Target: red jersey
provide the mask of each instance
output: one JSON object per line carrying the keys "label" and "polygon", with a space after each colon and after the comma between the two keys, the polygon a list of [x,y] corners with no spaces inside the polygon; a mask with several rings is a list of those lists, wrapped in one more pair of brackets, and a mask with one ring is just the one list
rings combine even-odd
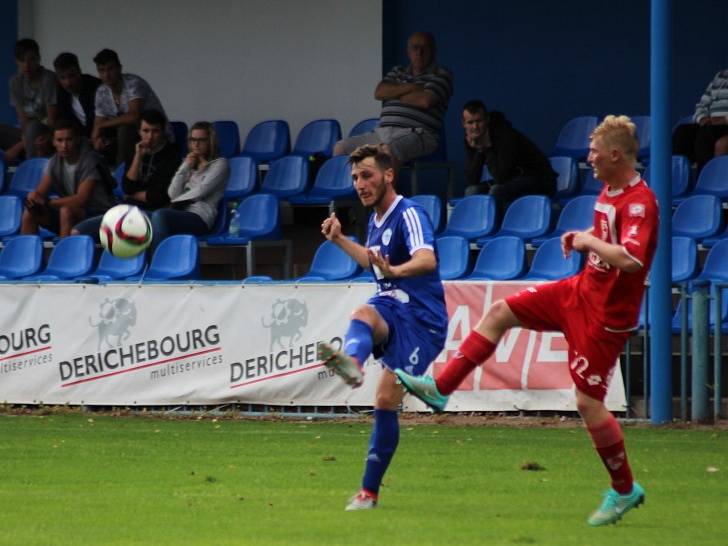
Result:
{"label": "red jersey", "polygon": [[595,315],[595,320],[611,331],[626,331],[634,329],[637,325],[647,276],[657,247],[659,212],[655,196],[643,179],[636,177],[628,186],[618,190],[611,190],[606,185],[598,197],[595,207],[593,235],[609,243],[622,245],[626,253],[643,267],[633,273],[625,272],[602,261],[596,253],[589,252],[586,267],[578,276],[578,290],[581,301],[589,307]]}

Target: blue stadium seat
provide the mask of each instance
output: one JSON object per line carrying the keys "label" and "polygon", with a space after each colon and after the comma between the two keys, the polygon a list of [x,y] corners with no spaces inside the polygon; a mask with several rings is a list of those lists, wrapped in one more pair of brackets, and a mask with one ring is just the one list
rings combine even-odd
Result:
{"label": "blue stadium seat", "polygon": [[48,161],[48,158],[33,158],[24,161],[18,165],[17,169],[13,176],[10,184],[9,193],[15,195],[24,200],[28,193],[36,189],[40,181]]}
{"label": "blue stadium seat", "polygon": [[720,198],[724,199],[728,198],[728,156],[724,155],[715,157],[706,163],[698,176],[696,183],[691,195],[697,195],[701,194],[714,195]]}
{"label": "blue stadium seat", "polygon": [[581,187],[580,194],[592,195],[596,195],[600,194],[602,190],[604,185],[601,181],[594,178],[594,173],[593,169],[589,168],[585,173],[584,180]]}
{"label": "blue stadium seat", "polygon": [[445,230],[441,235],[446,236],[458,235],[472,241],[490,234],[494,230],[496,211],[494,201],[492,197],[485,195],[474,195],[465,197],[456,203],[452,211]]}
{"label": "blue stadium seat", "polygon": [[145,251],[132,258],[117,258],[105,249],[100,258],[98,266],[88,277],[84,277],[77,279],[77,281],[86,282],[99,282],[103,283],[127,279],[133,277],[140,275],[145,265]]}
{"label": "blue stadium seat", "polygon": [[[690,163],[687,157],[679,155],[672,155],[672,191],[673,205],[675,206],[684,200],[690,189]],[[648,164],[643,176],[644,180],[650,185],[651,169]]]}
{"label": "blue stadium seat", "polygon": [[348,162],[348,156],[342,155],[330,158],[324,162],[317,174],[312,188],[308,192],[290,197],[289,202],[294,205],[328,205],[335,199],[353,200],[357,197],[351,180],[351,168]]}
{"label": "blue stadium seat", "polygon": [[559,198],[568,198],[577,192],[578,172],[578,167],[577,163],[572,157],[564,156],[555,156],[549,158],[552,169],[557,173],[557,189],[556,196]]}
{"label": "blue stadium seat", "polygon": [[247,196],[238,206],[239,220],[239,233],[237,237],[233,237],[225,233],[215,237],[211,237],[206,240],[209,245],[247,245],[251,240],[262,239],[277,239],[281,237],[279,221],[279,204],[277,198],[270,194],[255,194]]}
{"label": "blue stadium seat", "polygon": [[0,150],[0,193],[5,193],[5,182],[6,170],[6,166],[3,153]]}
{"label": "blue stadium seat", "polygon": [[23,210],[23,206],[19,197],[11,195],[0,195],[0,238],[4,238],[16,234],[20,229]]}
{"label": "blue stadium seat", "polygon": [[[719,281],[724,282],[728,281],[728,239],[719,241],[711,247],[706,257],[701,271],[695,280],[700,280]],[[673,246],[673,253],[675,252]]]}
{"label": "blue stadium seat", "polygon": [[150,265],[143,278],[143,282],[160,282],[176,280],[187,280],[198,279],[200,275],[199,266],[198,244],[197,240],[193,235],[185,234],[181,234],[168,237],[160,242],[154,252]]}
{"label": "blue stadium seat", "polygon": [[40,237],[36,235],[19,235],[6,241],[3,249],[0,253],[0,280],[7,280],[18,279],[36,274],[40,270],[42,259],[42,241]]}
{"label": "blue stadium seat", "polygon": [[598,121],[596,116],[579,116],[568,121],[562,128],[559,133],[554,150],[552,155],[567,156],[575,158],[573,159],[581,160],[587,158],[589,147],[589,138],[593,130],[596,128]]}
{"label": "blue stadium seat", "polygon": [[582,263],[582,255],[578,252],[572,251],[568,258],[564,258],[561,248],[560,237],[555,237],[544,242],[537,250],[533,257],[529,271],[523,278],[531,280],[553,280],[565,278],[574,275],[580,270]]}
{"label": "blue stadium seat", "polygon": [[511,236],[502,236],[490,240],[481,248],[472,272],[466,279],[471,280],[508,280],[515,279],[523,275],[526,264],[525,244],[520,238]]}
{"label": "blue stadium seat", "polygon": [[696,275],[698,262],[697,261],[697,245],[694,239],[682,236],[674,236],[672,239],[672,282],[677,283],[687,281],[691,279]]}
{"label": "blue stadium seat", "polygon": [[240,142],[239,129],[237,123],[231,120],[219,120],[212,123],[217,135],[220,155],[228,159],[239,154],[240,147]]}
{"label": "blue stadium seat", "polygon": [[64,281],[71,280],[88,275],[93,265],[94,251],[94,243],[92,237],[85,235],[72,235],[58,240],[51,252],[47,266],[41,273],[25,277],[23,280],[36,282],[57,281]]}
{"label": "blue stadium seat", "polygon": [[545,236],[532,239],[531,244],[536,247],[541,244],[547,239],[559,236],[568,231],[577,230],[584,230],[588,228],[593,224],[595,203],[598,196],[592,195],[580,195],[567,202],[562,210],[554,230]]}
{"label": "blue stadium seat", "polygon": [[672,216],[672,234],[690,237],[698,241],[712,237],[719,233],[723,226],[722,212],[720,199],[713,195],[692,195],[679,204]]}
{"label": "blue stadium seat", "polygon": [[335,244],[327,240],[322,243],[317,249],[312,261],[310,269],[305,276],[298,279],[297,282],[313,282],[345,280],[354,277],[360,270],[358,263],[339,247]]}
{"label": "blue stadium seat", "polygon": [[442,280],[452,280],[461,278],[467,273],[469,262],[469,244],[466,238],[456,236],[447,236],[437,238],[436,242],[439,259],[439,272]]}
{"label": "blue stadium seat", "polygon": [[265,275],[250,275],[252,276],[245,277],[242,282],[244,284],[259,284],[268,283],[273,281],[272,277]]}
{"label": "blue stadium seat", "polygon": [[274,195],[281,199],[285,199],[294,195],[303,193],[306,189],[308,177],[308,159],[301,156],[291,155],[273,161],[270,165],[269,171],[262,184],[260,191],[263,193],[269,193]]}
{"label": "blue stadium seat", "polygon": [[290,154],[307,158],[312,155],[321,154],[327,157],[331,157],[334,145],[337,141],[341,139],[341,130],[339,122],[333,119],[318,119],[310,122],[303,127],[298,135],[293,149]]}
{"label": "blue stadium seat", "polygon": [[290,150],[290,131],[288,123],[283,120],[268,120],[256,124],[249,132],[246,138],[242,149],[239,155],[250,157],[259,163],[266,163],[284,156],[288,154]]}
{"label": "blue stadium seat", "polygon": [[[687,310],[688,332],[692,332],[692,299],[687,299],[679,301],[672,319],[672,332],[676,334],[681,332],[681,319],[682,307],[685,301],[687,301]],[[721,326],[721,330],[723,334],[728,333],[728,289],[724,288],[720,290],[721,296],[721,310],[720,314]],[[709,308],[709,328],[712,330],[715,324],[715,311],[713,302],[711,301],[708,306]]]}
{"label": "blue stadium seat", "polygon": [[410,197],[410,199],[420,205],[426,212],[433,226],[433,233],[437,234],[440,230],[442,215],[442,207],[440,198],[436,195],[430,194],[421,194]]}
{"label": "blue stadium seat", "polygon": [[224,199],[228,201],[233,200],[237,201],[252,193],[255,189],[257,178],[257,168],[255,160],[250,157],[232,157],[228,162],[230,173],[226,186],[224,195]]}
{"label": "blue stadium seat", "polygon": [[516,236],[528,242],[532,239],[543,235],[551,228],[551,201],[548,197],[541,195],[527,195],[517,199],[510,204],[504,216],[501,228],[495,235],[479,238],[476,244],[480,245],[490,238],[506,235]]}
{"label": "blue stadium seat", "polygon": [[174,136],[176,144],[180,153],[181,157],[185,157],[188,152],[188,145],[187,141],[188,137],[188,127],[186,123],[182,121],[171,121],[170,123]]}
{"label": "blue stadium seat", "polygon": [[379,118],[369,118],[361,121],[357,123],[353,126],[349,132],[348,136],[351,137],[356,136],[373,131],[379,124]]}
{"label": "blue stadium seat", "polygon": [[636,126],[636,133],[639,143],[639,148],[637,158],[641,160],[649,157],[650,153],[651,131],[651,118],[647,115],[642,115],[638,116],[632,116],[631,119]]}

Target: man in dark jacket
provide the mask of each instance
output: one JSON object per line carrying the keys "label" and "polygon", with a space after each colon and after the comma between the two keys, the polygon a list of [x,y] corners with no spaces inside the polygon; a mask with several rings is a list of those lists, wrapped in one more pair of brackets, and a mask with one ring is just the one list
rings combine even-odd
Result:
{"label": "man in dark jacket", "polygon": [[56,57],[53,64],[58,79],[59,87],[57,94],[58,117],[62,119],[75,119],[81,128],[82,135],[89,139],[93,130],[94,116],[94,105],[96,90],[101,83],[100,79],[87,74],[82,74],[77,56],[73,53],[63,52]]}
{"label": "man in dark jacket", "polygon": [[[549,160],[533,142],[514,128],[502,113],[497,111],[487,112],[484,104],[478,100],[471,100],[463,106],[463,124],[465,131],[466,167],[465,171],[467,186],[465,193],[469,195],[487,193],[495,198],[500,219],[502,217],[509,204],[519,197],[534,194],[553,196],[556,191],[556,174],[551,167]],[[484,164],[492,177],[487,183],[481,182]]]}

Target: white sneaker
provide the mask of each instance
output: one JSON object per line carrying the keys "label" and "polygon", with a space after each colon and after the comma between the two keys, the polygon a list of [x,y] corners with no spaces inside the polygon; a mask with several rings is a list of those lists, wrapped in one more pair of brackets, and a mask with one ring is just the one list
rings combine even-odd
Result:
{"label": "white sneaker", "polygon": [[320,343],[318,346],[318,357],[328,369],[332,370],[343,379],[346,383],[354,388],[361,386],[363,382],[363,372],[357,362],[348,355],[339,351],[335,351],[332,346],[326,343]]}
{"label": "white sneaker", "polygon": [[354,496],[350,498],[344,511],[364,510],[377,508],[377,499],[366,492],[367,491],[360,491]]}

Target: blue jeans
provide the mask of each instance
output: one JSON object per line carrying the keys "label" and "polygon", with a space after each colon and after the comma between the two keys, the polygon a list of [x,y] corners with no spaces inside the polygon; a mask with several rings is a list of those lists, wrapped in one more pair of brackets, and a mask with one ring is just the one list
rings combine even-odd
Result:
{"label": "blue jeans", "polygon": [[206,223],[196,214],[191,212],[166,208],[162,208],[153,212],[151,216],[152,230],[153,230],[152,249],[155,249],[158,244],[164,239],[172,235],[179,234],[191,234],[197,236],[205,235],[209,233],[209,229]]}

